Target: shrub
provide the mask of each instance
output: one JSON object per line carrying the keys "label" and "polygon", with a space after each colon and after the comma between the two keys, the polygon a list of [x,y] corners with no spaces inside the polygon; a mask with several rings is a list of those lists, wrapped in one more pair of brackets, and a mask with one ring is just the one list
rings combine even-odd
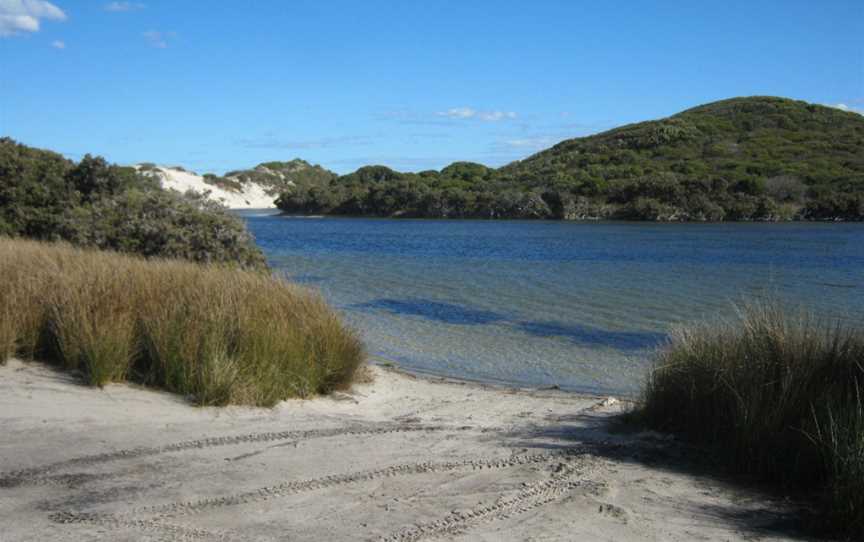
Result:
{"label": "shrub", "polygon": [[204,265],[174,260],[147,260],[115,253],[73,248],[68,245],[0,238],[0,361],[14,355],[45,360],[82,373],[91,385],[130,380],[192,396],[197,404],[239,404],[271,405],[283,399],[325,393],[350,382],[364,355],[361,343],[319,295],[264,273],[221,265]]}
{"label": "shrub", "polygon": [[864,380],[864,330],[822,321],[804,311],[792,312],[776,303],[746,306],[739,320],[700,325],[676,330],[666,348],[660,351],[644,393],[640,416],[653,428],[678,433],[691,440],[713,446],[722,460],[741,472],[785,486],[816,493],[820,496],[826,523],[857,539],[864,537]]}
{"label": "shrub", "polygon": [[0,138],[0,234],[53,241],[66,240],[75,244],[157,257],[184,258],[202,262],[230,262],[246,267],[264,268],[266,260],[242,221],[210,201],[160,190],[158,180],[133,169],[108,164],[104,159],[87,155],[76,164],[55,153],[21,145],[8,138]]}
{"label": "shrub", "polygon": [[181,195],[165,191],[147,191],[129,190],[119,195],[75,208],[66,213],[63,221],[57,229],[60,238],[77,245],[136,254],[151,257],[180,258],[202,263],[230,263],[249,268],[266,268],[265,258],[243,223],[217,204],[194,194]]}

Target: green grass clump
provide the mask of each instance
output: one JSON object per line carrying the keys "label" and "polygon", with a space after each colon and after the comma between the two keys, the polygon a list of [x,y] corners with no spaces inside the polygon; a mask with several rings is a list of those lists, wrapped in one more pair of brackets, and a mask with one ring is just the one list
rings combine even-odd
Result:
{"label": "green grass clump", "polygon": [[197,404],[239,404],[272,405],[281,400],[327,392],[349,383],[365,356],[360,341],[319,295],[267,274],[231,266],[198,264],[174,260],[153,260],[56,244],[0,238],[0,363],[14,355],[45,360],[82,373],[93,386],[129,379],[194,397]]}
{"label": "green grass clump", "polygon": [[864,357],[864,329],[823,321],[804,311],[790,311],[778,304],[759,304],[745,307],[737,320],[698,325],[674,331],[667,347],[660,351],[646,387],[639,416],[651,427],[680,434],[688,439],[711,446],[722,460],[744,474],[819,496],[825,526],[857,540],[864,538]]}

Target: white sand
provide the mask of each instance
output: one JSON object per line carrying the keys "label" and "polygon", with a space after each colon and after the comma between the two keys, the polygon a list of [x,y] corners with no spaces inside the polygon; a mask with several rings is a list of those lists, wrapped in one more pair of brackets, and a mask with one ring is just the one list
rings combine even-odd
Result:
{"label": "white sand", "polygon": [[205,183],[202,176],[172,168],[156,167],[163,188],[185,193],[191,191],[218,202],[230,209],[268,209],[276,207],[274,202],[277,196],[268,194],[263,186],[255,183],[245,183],[243,192],[236,192],[224,189]]}
{"label": "white sand", "polygon": [[610,434],[607,421],[622,405],[560,392],[512,391],[470,384],[416,378],[374,367],[374,382],[328,398],[286,402],[274,409],[192,407],[176,396],[115,384],[101,390],[80,386],[70,376],[13,360],[0,369],[0,541],[102,540],[106,541],[169,540],[587,540],[781,540],[775,524],[786,521],[790,512],[755,492],[735,489],[714,478],[686,471],[684,449],[657,435]]}

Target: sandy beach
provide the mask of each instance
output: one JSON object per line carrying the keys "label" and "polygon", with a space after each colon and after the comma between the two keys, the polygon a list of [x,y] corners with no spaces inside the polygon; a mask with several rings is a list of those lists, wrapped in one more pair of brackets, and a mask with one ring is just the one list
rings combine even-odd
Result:
{"label": "sandy beach", "polygon": [[554,390],[515,390],[408,375],[379,366],[369,368],[370,380],[329,397],[285,402],[273,409],[192,407],[181,397],[125,385],[111,385],[101,390],[80,385],[74,377],[37,364],[10,360],[0,371],[0,541],[108,540],[395,540],[788,540],[796,511],[754,490],[743,489],[693,467],[688,459],[694,452],[660,434],[614,431],[608,421],[628,404],[602,397],[579,396]]}

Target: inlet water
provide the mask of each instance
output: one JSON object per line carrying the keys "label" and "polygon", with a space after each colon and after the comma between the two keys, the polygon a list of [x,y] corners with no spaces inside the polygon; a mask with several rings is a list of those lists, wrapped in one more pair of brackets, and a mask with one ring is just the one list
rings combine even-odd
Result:
{"label": "inlet water", "polygon": [[279,272],[322,293],[361,332],[371,354],[392,361],[410,371],[526,386],[552,386],[589,393],[634,394],[646,372],[649,356],[674,325],[732,314],[744,299],[778,297],[792,304],[803,304],[824,315],[864,323],[864,224],[706,224],[592,223],[516,221],[452,221],[282,217],[266,211],[242,211],[243,216],[272,265]]}

